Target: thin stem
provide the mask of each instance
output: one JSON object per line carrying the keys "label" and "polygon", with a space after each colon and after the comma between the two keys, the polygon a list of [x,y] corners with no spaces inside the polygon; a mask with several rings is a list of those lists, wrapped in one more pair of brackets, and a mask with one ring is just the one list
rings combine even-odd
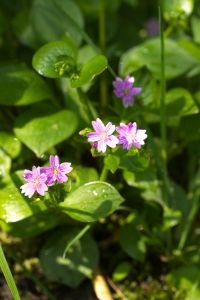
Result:
{"label": "thin stem", "polygon": [[162,18],[162,14],[161,7],[159,7],[159,20],[160,32],[161,52],[161,65],[160,84],[160,93],[161,97],[160,98],[160,116],[161,120],[160,125],[161,134],[162,146],[162,153],[161,151],[164,166],[166,167],[167,156],[166,151],[166,120],[165,101],[166,84],[165,77],[165,65],[164,40]]}
{"label": "thin stem", "polygon": [[20,260],[15,254],[8,246],[4,244],[4,247],[6,250],[10,255],[13,259],[15,261],[19,264],[24,271],[41,289],[49,298],[51,300],[56,300],[56,299],[48,290],[37,278],[37,277],[34,276],[23,264]]}
{"label": "thin stem", "polygon": [[107,176],[108,172],[108,170],[105,165],[104,166],[101,173],[100,178],[99,180],[102,181],[106,181]]}
{"label": "thin stem", "polygon": [[83,236],[86,232],[87,231],[91,228],[92,225],[89,225],[89,224],[85,226],[75,237],[71,242],[70,240],[70,242],[65,249],[63,254],[63,258],[65,258],[67,252],[72,245]]}
{"label": "thin stem", "polygon": [[88,118],[90,122],[94,119],[91,109],[89,105],[88,100],[86,96],[83,92],[81,88],[77,88],[77,90],[79,97],[80,101],[83,103],[85,112],[87,113]]}
{"label": "thin stem", "polygon": [[197,189],[195,193],[193,202],[192,207],[189,214],[185,227],[182,233],[178,247],[178,250],[182,250],[184,246],[190,230],[193,222],[194,220],[194,218],[198,211],[200,204],[199,197],[200,199],[200,189]]}
{"label": "thin stem", "polygon": [[[105,55],[106,47],[106,42],[105,23],[105,0],[100,0],[99,11],[99,42],[102,54]],[[101,104],[102,108],[106,108],[107,106],[107,87],[106,72],[103,72],[101,75],[100,86]]]}

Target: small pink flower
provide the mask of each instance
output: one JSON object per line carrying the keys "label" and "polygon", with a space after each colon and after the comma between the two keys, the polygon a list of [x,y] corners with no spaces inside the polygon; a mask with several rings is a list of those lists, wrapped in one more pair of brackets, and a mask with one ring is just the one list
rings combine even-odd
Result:
{"label": "small pink flower", "polygon": [[114,92],[117,97],[123,99],[123,103],[124,107],[132,106],[134,102],[134,96],[140,93],[141,92],[141,88],[139,87],[133,87],[134,79],[134,77],[126,76],[125,80],[124,81],[119,77],[116,78],[116,81],[113,82],[113,85],[115,89]]}
{"label": "small pink flower", "polygon": [[41,169],[42,168],[33,166],[32,169],[32,171],[26,170],[24,172],[23,178],[28,182],[19,188],[23,190],[21,192],[30,198],[32,197],[35,192],[37,192],[41,195],[44,196],[45,191],[49,190],[45,183],[47,179],[47,176],[43,173],[41,173]]}
{"label": "small pink flower", "polygon": [[41,172],[45,174],[46,174],[47,178],[46,184],[49,186],[53,185],[53,184],[56,180],[62,183],[67,181],[68,179],[68,177],[64,174],[66,174],[72,171],[71,163],[64,162],[64,163],[59,164],[59,158],[56,154],[55,158],[53,155],[50,155],[50,166],[45,167],[41,167]]}
{"label": "small pink flower", "polygon": [[118,143],[118,139],[113,135],[112,134],[115,130],[115,125],[111,125],[113,124],[110,122],[105,126],[102,121],[101,121],[98,117],[96,121],[92,121],[92,125],[95,131],[96,132],[91,132],[86,135],[88,139],[88,142],[90,142],[94,143],[92,147],[96,146],[96,143],[93,142],[97,142],[97,148],[98,152],[106,152],[107,145],[108,146],[112,148],[115,148],[117,143]]}
{"label": "small pink flower", "polygon": [[120,123],[120,127],[116,127],[116,131],[120,134],[117,137],[119,141],[119,144],[123,144],[123,149],[125,149],[129,150],[133,145],[137,148],[141,148],[141,145],[144,145],[144,139],[148,138],[147,137],[146,130],[141,130],[137,129],[137,125],[135,121],[134,123],[130,123],[127,125],[123,124],[125,123]]}

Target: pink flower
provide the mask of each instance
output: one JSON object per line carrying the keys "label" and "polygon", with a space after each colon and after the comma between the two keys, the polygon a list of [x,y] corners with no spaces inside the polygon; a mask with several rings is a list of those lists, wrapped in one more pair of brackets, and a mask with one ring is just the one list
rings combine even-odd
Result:
{"label": "pink flower", "polygon": [[[102,121],[101,121],[98,117],[96,121],[92,121],[92,125],[95,130],[95,132],[91,132],[86,135],[88,138],[88,142],[92,142],[97,142],[97,148],[98,152],[106,152],[107,145],[108,146],[112,148],[116,147],[117,142],[118,144],[118,139],[113,135],[112,134],[115,130],[115,125],[112,125],[112,123],[110,121],[105,127]],[[95,144],[96,147],[96,143]]]}
{"label": "pink flower", "polygon": [[134,79],[134,77],[126,76],[125,80],[124,81],[119,77],[116,78],[116,81],[113,82],[113,85],[115,88],[114,92],[117,97],[123,99],[123,103],[124,107],[132,106],[134,102],[134,96],[140,93],[141,92],[141,88],[139,87],[133,87]]}
{"label": "pink flower", "polygon": [[138,131],[136,122],[132,123],[130,123],[127,125],[123,124],[125,123],[120,123],[120,127],[116,127],[116,131],[120,134],[116,137],[119,139],[119,144],[123,144],[123,149],[125,149],[129,150],[133,145],[137,148],[141,148],[141,145],[144,145],[144,139],[148,138],[147,137],[146,130],[139,130]]}
{"label": "pink flower", "polygon": [[71,163],[67,163],[67,162],[59,164],[59,158],[56,154],[55,158],[53,155],[50,155],[50,159],[49,157],[50,163],[50,167],[42,167],[41,170],[42,173],[46,174],[47,178],[46,184],[49,186],[53,185],[53,184],[56,180],[62,183],[67,181],[68,179],[68,177],[64,174],[66,174],[72,171]]}
{"label": "pink flower", "polygon": [[41,173],[41,169],[42,168],[33,166],[32,169],[32,171],[26,170],[24,172],[23,178],[28,182],[20,187],[20,189],[22,189],[22,191],[20,191],[30,198],[32,197],[36,190],[40,195],[44,196],[45,191],[49,190],[45,183],[46,179],[47,181],[47,177],[45,174]]}

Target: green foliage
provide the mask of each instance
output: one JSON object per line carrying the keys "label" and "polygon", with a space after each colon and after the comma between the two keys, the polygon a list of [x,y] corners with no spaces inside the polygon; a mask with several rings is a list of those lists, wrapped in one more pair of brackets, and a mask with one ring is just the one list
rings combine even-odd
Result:
{"label": "green foliage", "polygon": [[[40,262],[44,275],[50,280],[76,288],[86,278],[92,279],[95,267],[100,263],[105,273],[118,283],[125,297],[130,300],[153,299],[194,300],[199,298],[199,225],[198,214],[200,202],[199,181],[200,137],[200,89],[199,85],[200,65],[199,27],[200,21],[200,5],[198,0],[160,0],[160,38],[157,19],[150,19],[158,16],[157,2],[132,0],[99,1],[63,0],[1,1],[0,5],[0,225],[2,231],[19,238],[41,238],[35,257],[40,253]],[[118,144],[115,148],[107,147],[106,152],[100,153],[93,142],[88,143],[86,134],[93,131],[91,122],[101,118],[105,126],[110,122],[116,126],[137,122],[137,130],[146,130],[147,137],[139,149],[134,145],[129,151]],[[60,157],[60,169],[64,168],[63,162],[71,163],[72,171],[66,174],[68,178],[65,182],[57,177],[55,165],[49,172],[58,179],[43,195],[36,193],[30,199],[21,193],[21,186],[27,183],[27,177],[22,177],[24,170],[31,170],[33,166],[49,166],[48,160],[51,155]],[[121,99],[113,93],[113,83],[118,75],[123,79],[128,75],[134,77],[133,87],[143,89],[134,98],[134,105],[125,108]],[[134,133],[125,138],[135,139]],[[160,278],[158,282],[151,278]],[[128,93],[126,88],[121,92]],[[114,295],[117,300],[120,295]],[[64,259],[63,254],[67,248]]]}
{"label": "green foliage", "polygon": [[[83,237],[74,243],[70,248],[65,258],[62,257],[66,244],[79,232],[79,228],[74,228],[66,233],[66,228],[61,227],[54,232],[47,240],[43,246],[40,252],[40,260],[41,266],[45,275],[50,279],[67,285],[74,288],[78,286],[84,279],[86,277],[91,277],[92,272],[97,264],[99,255],[97,246],[93,239],[86,233]],[[52,263],[48,264],[50,260]]]}

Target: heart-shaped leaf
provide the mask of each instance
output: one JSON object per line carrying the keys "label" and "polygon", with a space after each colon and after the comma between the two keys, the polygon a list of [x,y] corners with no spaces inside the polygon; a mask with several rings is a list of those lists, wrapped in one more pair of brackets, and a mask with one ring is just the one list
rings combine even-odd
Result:
{"label": "heart-shaped leaf", "polygon": [[75,288],[84,280],[86,276],[90,277],[94,269],[98,262],[99,255],[97,245],[87,232],[82,238],[78,240],[71,246],[66,254],[65,258],[63,258],[63,253],[68,243],[79,233],[81,229],[77,228],[70,228],[64,227],[56,230],[48,239],[45,243],[40,252],[40,263],[44,273],[49,279],[69,286]]}
{"label": "heart-shaped leaf", "polygon": [[59,206],[61,210],[69,215],[73,218],[80,221],[85,222],[93,222],[105,217],[112,213],[123,201],[123,199],[116,189],[111,185],[107,183],[103,182],[99,182],[91,182],[80,187],[66,197],[65,201],[60,204]]}
{"label": "heart-shaped leaf", "polygon": [[14,131],[17,137],[29,148],[39,157],[47,150],[52,147],[70,137],[77,128],[78,122],[76,116],[71,111],[65,110],[59,111],[55,111],[52,106],[44,105],[34,107],[29,110],[18,117],[14,127]]}
{"label": "heart-shaped leaf", "polygon": [[1,93],[0,104],[7,105],[27,105],[47,99],[52,99],[52,93],[49,88],[40,76],[36,73],[23,65],[15,64],[17,65],[6,65],[0,67],[0,87]]}
{"label": "heart-shaped leaf", "polygon": [[58,42],[52,42],[47,44],[42,47],[34,54],[32,63],[35,70],[40,74],[47,77],[54,78],[58,78],[64,75],[70,76],[75,70],[75,55],[71,47],[68,46],[65,42],[61,41],[56,41]]}

